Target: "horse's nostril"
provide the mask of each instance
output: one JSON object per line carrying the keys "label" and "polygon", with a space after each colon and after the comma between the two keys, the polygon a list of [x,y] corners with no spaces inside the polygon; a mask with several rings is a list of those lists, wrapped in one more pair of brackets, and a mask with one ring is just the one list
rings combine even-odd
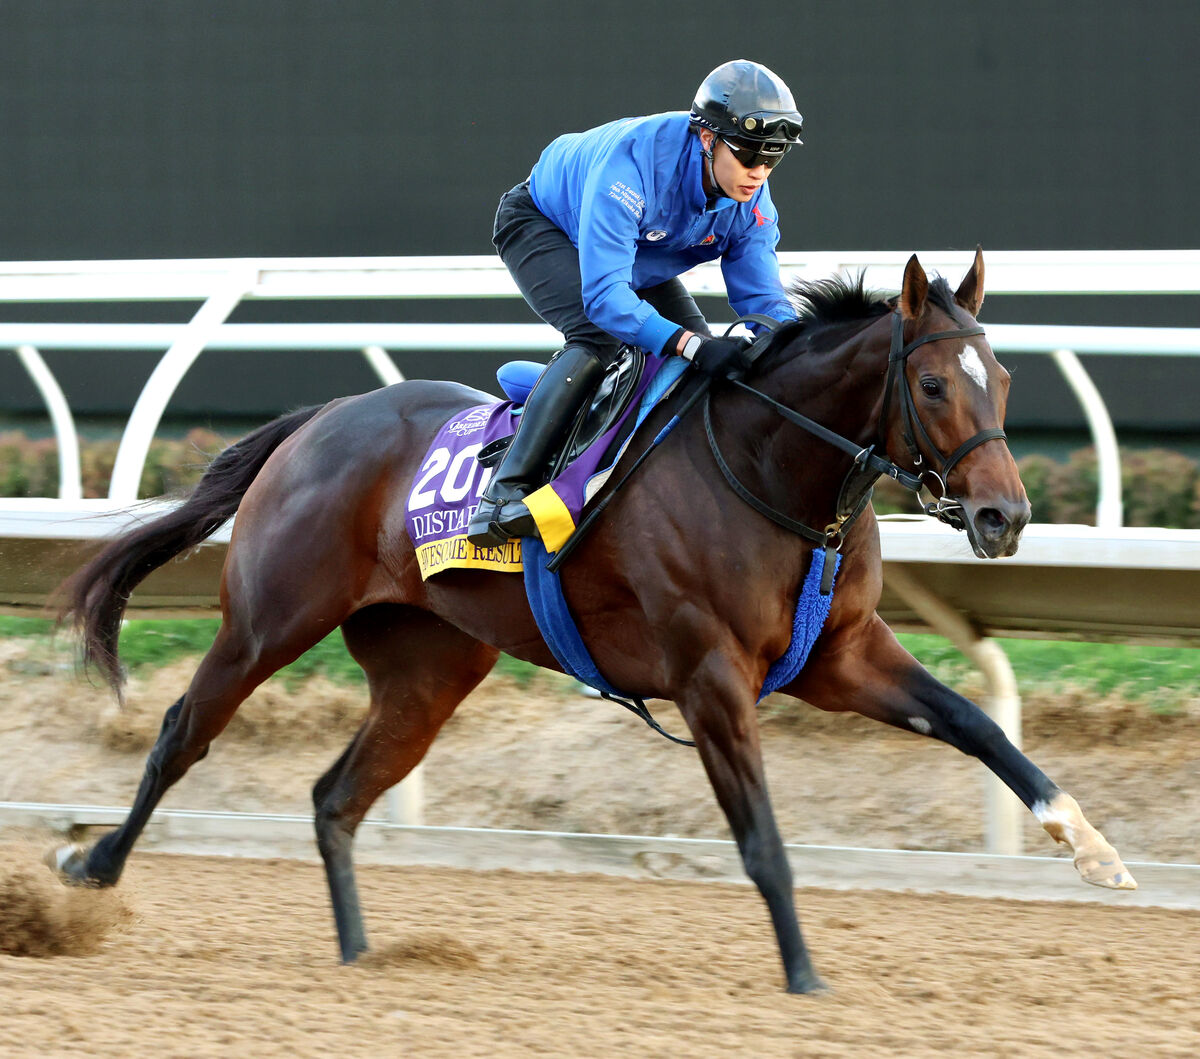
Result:
{"label": "horse's nostril", "polygon": [[1009,519],[997,508],[988,507],[980,510],[976,515],[974,520],[977,531],[983,536],[993,539],[999,537],[1008,529]]}

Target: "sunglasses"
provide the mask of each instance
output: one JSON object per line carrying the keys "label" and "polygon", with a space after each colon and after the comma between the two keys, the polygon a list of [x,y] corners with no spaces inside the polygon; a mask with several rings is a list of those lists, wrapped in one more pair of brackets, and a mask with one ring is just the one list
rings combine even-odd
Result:
{"label": "sunglasses", "polygon": [[748,145],[743,141],[736,141],[721,136],[721,141],[729,150],[739,164],[746,169],[752,169],[764,164],[769,169],[773,169],[791,148],[792,144],[765,142]]}

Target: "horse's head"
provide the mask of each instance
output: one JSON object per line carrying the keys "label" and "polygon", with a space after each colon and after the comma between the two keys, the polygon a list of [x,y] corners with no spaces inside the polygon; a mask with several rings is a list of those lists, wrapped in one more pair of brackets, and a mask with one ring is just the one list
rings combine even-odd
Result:
{"label": "horse's head", "polygon": [[1009,373],[1000,365],[975,319],[985,295],[983,253],[978,249],[973,265],[953,295],[944,280],[930,282],[915,254],[908,262],[893,321],[893,342],[886,397],[880,429],[893,458],[920,471],[937,499],[928,509],[951,524],[964,529],[976,554],[985,559],[1015,554],[1022,530],[1030,518],[1030,505],[1002,430],[1010,381]]}

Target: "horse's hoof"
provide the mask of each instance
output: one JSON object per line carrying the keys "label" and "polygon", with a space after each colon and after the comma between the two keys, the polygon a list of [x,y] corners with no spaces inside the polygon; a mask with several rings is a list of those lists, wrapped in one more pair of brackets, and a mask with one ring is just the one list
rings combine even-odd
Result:
{"label": "horse's hoof", "polygon": [[788,982],[787,992],[791,994],[804,995],[821,995],[831,993],[831,989],[819,975],[812,973],[803,977],[794,982]]}
{"label": "horse's hoof", "polygon": [[1068,845],[1074,853],[1074,863],[1083,881],[1110,889],[1137,890],[1137,883],[1122,862],[1114,847],[1085,818],[1075,799],[1060,791],[1050,803],[1038,802],[1033,807],[1033,812],[1048,833],[1057,842]]}
{"label": "horse's hoof", "polygon": [[1138,888],[1137,882],[1114,850],[1101,854],[1083,854],[1075,859],[1075,866],[1084,881],[1097,886],[1120,890],[1134,890]]}
{"label": "horse's hoof", "polygon": [[64,882],[71,885],[94,887],[101,884],[89,878],[86,871],[87,850],[80,846],[72,844],[48,850],[42,861]]}

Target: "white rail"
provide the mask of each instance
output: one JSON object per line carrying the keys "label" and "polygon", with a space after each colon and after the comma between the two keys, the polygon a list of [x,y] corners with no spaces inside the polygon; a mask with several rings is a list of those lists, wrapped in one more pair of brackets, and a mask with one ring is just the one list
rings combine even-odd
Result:
{"label": "white rail", "polygon": [[[517,289],[494,256],[351,258],[264,258],[0,263],[0,301],[203,300],[236,273],[253,277],[246,298],[401,298],[518,296]],[[1146,251],[986,251],[988,294],[1200,294],[1200,250],[1154,250]],[[909,252],[844,251],[779,254],[786,278],[820,278],[842,270],[866,269],[868,285],[898,289]],[[974,251],[922,251],[917,252],[926,269],[954,277],[964,272],[971,262]],[[690,289],[700,293],[723,293],[720,269],[711,264],[698,267],[685,276]]]}
{"label": "white rail", "polygon": [[[375,344],[392,349],[442,351],[550,351],[562,344],[559,333],[546,324],[434,323],[302,323],[226,324],[215,326],[204,348],[227,351],[262,351],[299,350],[351,351]],[[986,325],[990,345],[1006,352],[1049,353],[1068,347],[1082,353],[1119,356],[1195,354],[1200,346],[1200,328],[993,324]],[[93,350],[112,349],[150,351],[167,349],[188,334],[191,324],[131,323],[0,323],[0,348],[16,347],[20,343],[61,350]]]}
{"label": "white rail", "polygon": [[[81,496],[78,444],[74,423],[60,388],[38,349],[166,349],[133,408],[119,447],[109,495],[117,503],[134,501],[151,440],[182,377],[204,349],[309,349],[360,350],[385,385],[403,378],[386,350],[444,350],[549,351],[557,345],[557,333],[543,325],[433,324],[225,324],[242,299],[512,297],[519,293],[502,265],[492,257],[344,259],[238,259],[90,262],[43,262],[0,264],[0,302],[203,300],[189,325],[0,323],[0,347],[16,350],[51,413],[60,455],[60,498]],[[1052,354],[1084,410],[1099,456],[1098,525],[1121,525],[1120,469],[1111,418],[1076,353],[1195,355],[1200,352],[1200,328],[1121,328],[994,325],[988,331],[993,347],[1003,353],[1039,352]],[[989,294],[1041,294],[1200,293],[1200,251],[1002,252],[988,254],[987,283]],[[787,278],[814,278],[863,268],[870,284],[897,288],[908,254],[892,252],[781,254],[781,264]],[[715,264],[688,272],[686,279],[693,293],[723,293],[723,281]],[[967,267],[970,254],[921,253],[927,268],[953,274]]]}
{"label": "white rail", "polygon": [[[136,402],[124,435],[110,489],[110,498],[122,502],[134,501],[144,462],[157,426],[184,374],[203,350],[294,350],[361,351],[384,386],[404,379],[387,350],[448,351],[478,350],[519,353],[549,352],[559,347],[560,335],[545,324],[221,324],[232,307],[225,298],[207,302],[190,324],[92,324],[0,323],[0,348],[15,348],[44,399],[52,417],[60,455],[60,498],[81,497],[78,444],[73,419],[60,387],[39,353],[39,348],[74,349],[167,350]],[[1121,477],[1115,432],[1104,401],[1076,354],[1135,355],[1200,355],[1200,328],[1162,328],[992,324],[988,330],[991,346],[1001,354],[1050,353],[1079,401],[1099,457],[1097,524],[1107,528],[1122,525]]]}

